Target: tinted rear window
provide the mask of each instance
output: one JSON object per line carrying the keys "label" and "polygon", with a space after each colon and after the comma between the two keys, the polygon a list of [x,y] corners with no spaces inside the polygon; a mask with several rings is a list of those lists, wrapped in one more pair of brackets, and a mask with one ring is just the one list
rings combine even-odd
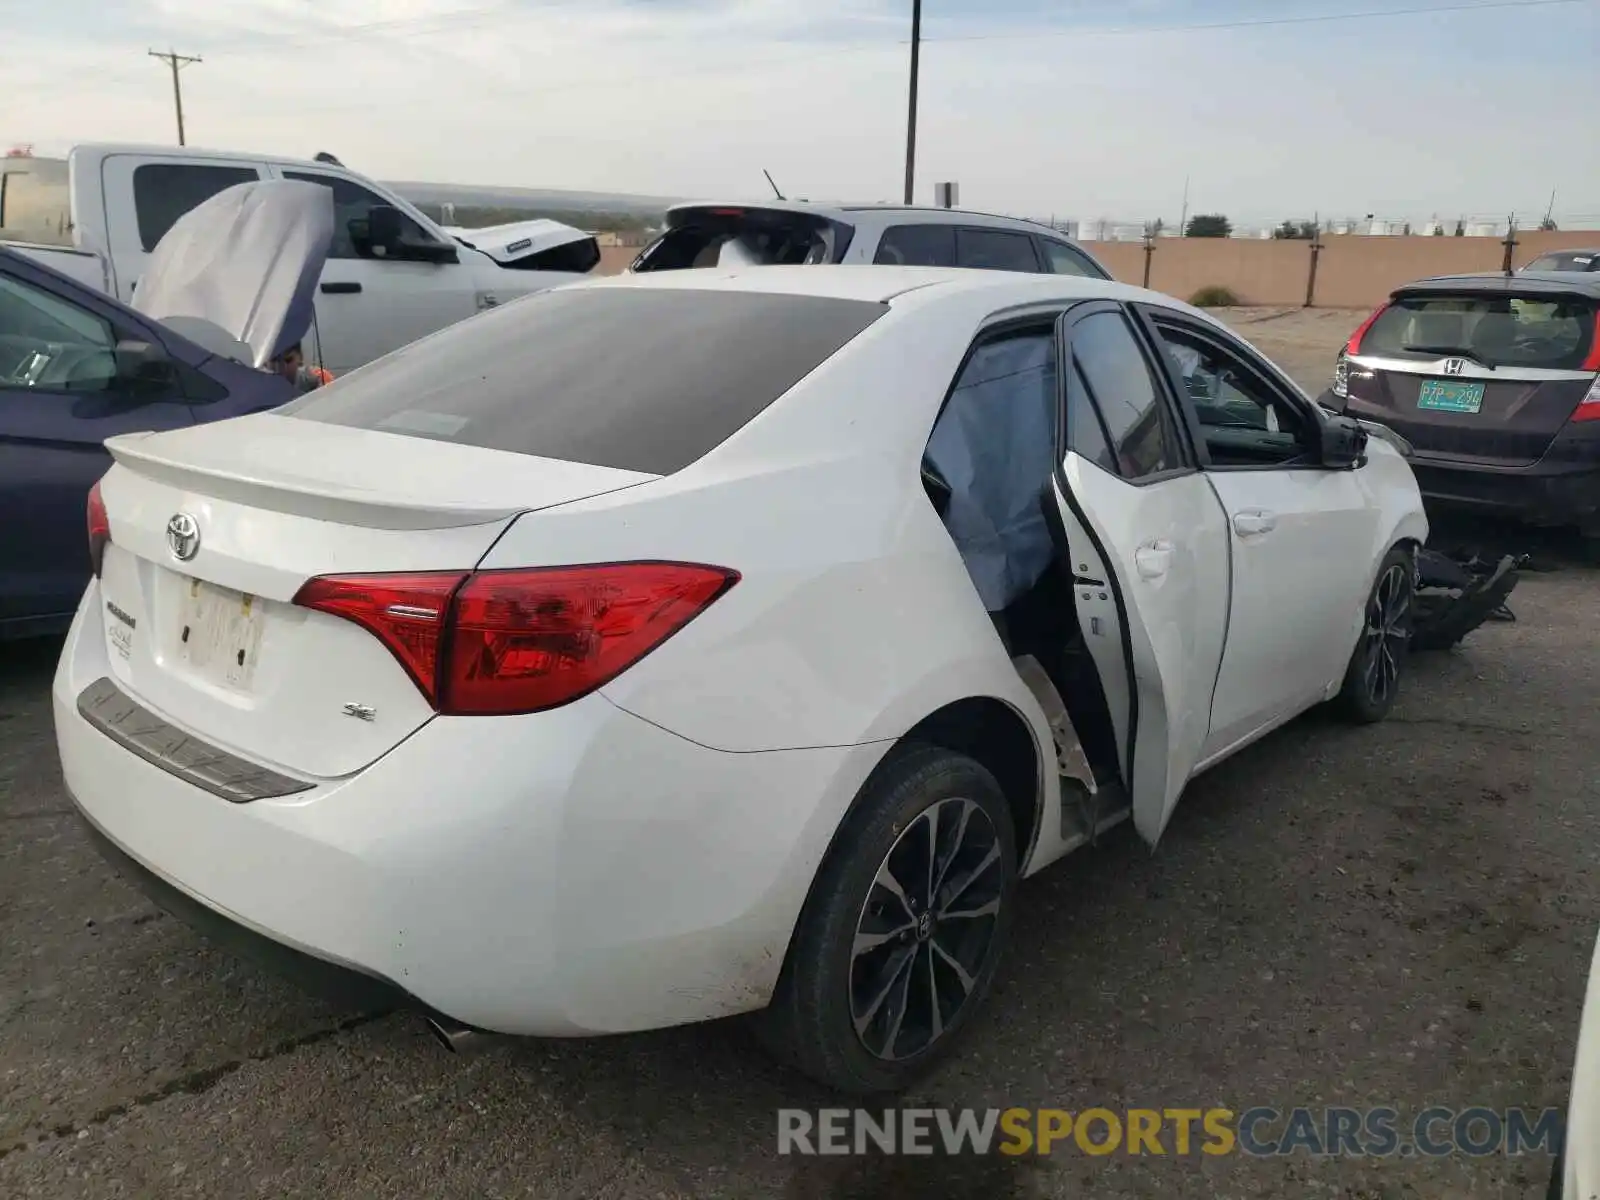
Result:
{"label": "tinted rear window", "polygon": [[829,298],[690,290],[608,287],[536,293],[417,342],[277,411],[304,419],[656,474],[676,472],[715,448],[888,310],[883,304]]}
{"label": "tinted rear window", "polygon": [[1552,369],[1579,369],[1589,352],[1595,330],[1595,304],[1575,298],[1465,294],[1405,297],[1395,302],[1380,314],[1361,340],[1361,354],[1416,360],[1435,360],[1457,354],[1497,367],[1532,367]]}
{"label": "tinted rear window", "polygon": [[670,216],[671,228],[641,254],[632,269],[637,272],[751,265],[802,265],[838,262],[854,229],[813,214],[757,208],[741,209],[706,208],[675,211]]}

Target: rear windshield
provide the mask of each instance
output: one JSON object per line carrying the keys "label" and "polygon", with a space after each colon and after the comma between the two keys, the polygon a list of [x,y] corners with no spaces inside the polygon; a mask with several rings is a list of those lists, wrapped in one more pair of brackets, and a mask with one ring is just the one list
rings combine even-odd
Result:
{"label": "rear windshield", "polygon": [[17,157],[0,160],[0,230],[8,237],[31,242],[69,246],[73,244],[68,165],[64,160]]}
{"label": "rear windshield", "polygon": [[766,209],[707,208],[675,211],[669,218],[671,227],[640,255],[632,269],[636,272],[753,265],[801,265],[839,262],[853,228],[817,215]]}
{"label": "rear windshield", "polygon": [[715,448],[888,310],[883,304],[819,297],[610,286],[537,292],[404,347],[324,389],[308,393],[277,412],[305,419],[654,474],[676,472]]}
{"label": "rear windshield", "polygon": [[1426,361],[1456,355],[1493,367],[1514,366],[1556,369],[1580,369],[1587,356],[1595,333],[1595,303],[1574,298],[1467,295],[1409,296],[1394,302],[1377,317],[1360,342],[1361,354]]}
{"label": "rear windshield", "polygon": [[1595,254],[1591,252],[1577,251],[1571,251],[1547,254],[1532,261],[1523,270],[1532,272],[1553,271],[1563,272],[1568,271],[1586,272],[1595,269]]}

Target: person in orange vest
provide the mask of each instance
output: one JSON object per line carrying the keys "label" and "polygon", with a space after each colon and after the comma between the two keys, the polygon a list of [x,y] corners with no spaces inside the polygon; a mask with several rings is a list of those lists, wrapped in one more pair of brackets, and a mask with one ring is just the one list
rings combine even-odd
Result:
{"label": "person in orange vest", "polygon": [[271,369],[293,383],[299,393],[308,392],[331,382],[334,377],[323,369],[305,365],[302,344],[296,343],[271,362]]}

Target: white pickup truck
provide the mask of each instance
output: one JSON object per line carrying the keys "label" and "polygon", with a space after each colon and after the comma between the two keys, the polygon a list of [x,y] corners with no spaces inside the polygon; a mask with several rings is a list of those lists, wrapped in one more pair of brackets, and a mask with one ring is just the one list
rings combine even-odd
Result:
{"label": "white pickup truck", "polygon": [[336,214],[334,243],[315,296],[315,323],[304,345],[307,360],[339,375],[420,337],[510,299],[577,279],[599,259],[598,246],[573,245],[571,237],[547,253],[502,236],[488,254],[473,245],[470,230],[451,235],[390,189],[327,159],[309,161],[173,147],[81,144],[64,159],[17,157],[0,158],[0,241],[128,303],[151,250],[179,217],[215,194],[238,183],[264,179],[295,179],[330,187]]}

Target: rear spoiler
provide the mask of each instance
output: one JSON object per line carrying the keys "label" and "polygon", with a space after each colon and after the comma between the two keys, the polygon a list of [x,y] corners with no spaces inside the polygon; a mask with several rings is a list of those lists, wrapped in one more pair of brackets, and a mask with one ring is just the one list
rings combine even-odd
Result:
{"label": "rear spoiler", "polygon": [[105,445],[115,462],[147,478],[186,491],[197,491],[233,502],[368,528],[396,530],[438,529],[492,523],[507,519],[525,510],[525,505],[486,505],[461,502],[419,504],[405,493],[404,481],[392,492],[365,490],[330,480],[317,480],[287,475],[269,479],[226,464],[203,466],[162,453],[149,432],[122,434],[106,440]]}

